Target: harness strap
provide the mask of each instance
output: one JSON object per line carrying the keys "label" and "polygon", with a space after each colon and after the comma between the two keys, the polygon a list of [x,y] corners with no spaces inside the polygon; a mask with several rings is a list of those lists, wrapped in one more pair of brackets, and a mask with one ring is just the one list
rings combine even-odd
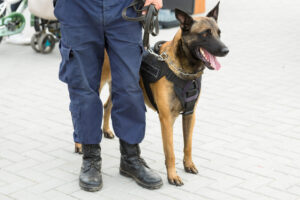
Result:
{"label": "harness strap", "polygon": [[150,87],[150,83],[152,83],[156,82],[162,78],[166,73],[165,69],[167,68],[166,63],[162,61],[159,61],[156,56],[150,53],[148,52],[150,51],[145,51],[142,61],[140,70],[140,74],[141,74],[145,90],[149,100],[153,107],[158,111],[158,108],[154,99],[152,91]]}
{"label": "harness strap", "polygon": [[[142,63],[140,71],[142,78],[145,90],[147,94],[149,100],[154,108],[159,112],[158,108],[154,99],[153,94],[150,87],[150,83],[156,82],[164,76],[170,81],[174,84],[174,91],[177,97],[180,101],[183,111],[181,114],[186,115],[192,114],[196,103],[200,94],[201,86],[201,82],[202,76],[194,80],[185,80],[180,78],[169,68],[167,63],[163,61],[158,60],[156,56],[148,52],[143,57]],[[154,47],[154,51],[159,54],[159,48],[163,42],[158,42]]]}
{"label": "harness strap", "polygon": [[150,83],[145,79],[143,77],[142,81],[143,80],[144,87],[148,98],[151,104],[155,109],[158,113],[159,112],[158,109],[157,105],[154,99],[152,91],[150,87]]}
{"label": "harness strap", "polygon": [[186,85],[176,85],[176,83],[174,83],[174,90],[176,94],[176,95],[179,99],[183,108],[183,112],[180,114],[187,115],[191,114],[194,112],[194,108],[200,94],[201,86],[201,81],[202,77],[197,78],[199,79],[189,81],[184,84]]}
{"label": "harness strap", "polygon": [[153,50],[155,53],[159,55],[160,53],[160,49],[162,45],[166,42],[168,41],[159,41],[155,43]]}
{"label": "harness strap", "polygon": [[[157,36],[159,33],[158,13],[158,11],[152,4],[148,6],[142,7],[144,4],[144,0],[133,0],[130,5],[122,10],[122,18],[128,21],[141,22],[143,26],[144,30],[143,43],[144,48],[148,49],[150,48],[149,39],[149,35]],[[135,10],[138,15],[137,17],[128,17],[127,14],[127,9],[132,7]],[[143,10],[144,11],[148,11],[146,15],[142,15]]]}

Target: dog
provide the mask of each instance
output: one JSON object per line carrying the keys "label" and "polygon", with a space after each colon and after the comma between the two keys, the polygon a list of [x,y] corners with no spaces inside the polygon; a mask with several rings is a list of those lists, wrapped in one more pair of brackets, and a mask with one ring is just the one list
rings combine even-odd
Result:
{"label": "dog", "polygon": [[[176,34],[172,41],[164,42],[159,49],[159,53],[167,55],[168,59],[165,61],[176,76],[182,79],[190,78],[195,79],[201,77],[204,69],[217,70],[221,67],[220,63],[216,60],[215,56],[222,57],[227,55],[229,51],[225,44],[220,39],[221,32],[217,24],[219,9],[219,3],[204,17],[200,17],[193,19],[190,15],[176,8],[175,13],[177,19],[180,23],[180,28]],[[173,125],[176,119],[184,109],[174,90],[174,84],[165,77],[161,77],[158,81],[150,84],[151,91],[156,104],[156,108],[151,104],[141,77],[140,84],[143,91],[144,99],[147,106],[155,110],[157,107],[161,128],[162,136],[168,180],[171,185],[182,186],[183,182],[176,172],[175,165],[175,159],[173,143]],[[182,115],[184,143],[184,155],[183,162],[184,168],[187,173],[197,174],[198,171],[192,159],[192,138],[195,121],[195,111],[192,114]],[[113,138],[114,135],[109,126],[109,122],[112,106],[111,96],[109,96],[104,106],[103,127],[103,133],[106,138]],[[105,55],[100,86],[100,93],[106,82],[111,86],[111,75],[109,61],[107,53]],[[81,152],[81,145],[76,142],[75,147],[77,152]],[[194,111],[199,98],[197,97],[193,111]]]}

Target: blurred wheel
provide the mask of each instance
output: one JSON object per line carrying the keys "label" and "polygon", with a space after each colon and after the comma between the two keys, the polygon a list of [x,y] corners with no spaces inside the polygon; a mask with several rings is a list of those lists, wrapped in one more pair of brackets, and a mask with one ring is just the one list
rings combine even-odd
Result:
{"label": "blurred wheel", "polygon": [[51,50],[53,50],[55,46],[55,42],[56,42],[54,37],[50,34],[43,33],[38,40],[38,44],[40,52],[44,54],[48,54],[49,53],[53,51]]}
{"label": "blurred wheel", "polygon": [[36,33],[32,36],[31,41],[31,45],[32,49],[39,53],[40,51],[39,45],[38,42],[40,38],[41,34],[42,33]]}

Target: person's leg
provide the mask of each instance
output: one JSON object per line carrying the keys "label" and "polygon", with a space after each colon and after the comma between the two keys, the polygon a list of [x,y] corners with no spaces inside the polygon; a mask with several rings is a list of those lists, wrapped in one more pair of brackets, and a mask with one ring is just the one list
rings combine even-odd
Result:
{"label": "person's leg", "polygon": [[[155,189],[162,186],[162,181],[159,175],[150,169],[143,159],[140,156],[140,150],[139,143],[143,140],[145,132],[145,106],[142,91],[139,85],[139,72],[143,50],[142,43],[142,26],[137,22],[129,22],[122,19],[121,14],[123,7],[128,6],[131,0],[117,1],[119,0],[104,0],[104,7],[111,7],[104,14],[105,35],[107,43],[107,49],[110,61],[112,80],[112,99],[113,105],[111,114],[113,127],[116,135],[120,138],[120,149],[121,155],[120,174],[134,178],[138,184],[149,189]],[[132,9],[128,9],[128,15],[131,16],[137,15]]]}
{"label": "person's leg", "polygon": [[101,128],[102,116],[102,103],[99,97],[99,90],[102,66],[104,55],[104,35],[102,23],[102,6],[96,1],[90,1],[74,0],[70,1],[62,0],[58,0],[55,9],[55,14],[61,24],[61,33],[62,37],[60,45],[60,49],[62,57],[59,76],[60,80],[68,84],[69,94],[71,102],[70,107],[74,129],[75,142],[83,143],[83,162],[81,170],[79,182],[82,189],[89,191],[97,191],[102,187],[101,164],[100,148],[99,144],[102,136]]}
{"label": "person's leg", "polygon": [[63,0],[56,3],[55,14],[61,24],[61,31],[62,37],[60,45],[60,50],[62,55],[62,59],[59,76],[60,80],[68,84],[69,93],[71,102],[70,107],[77,142],[84,144],[99,144],[102,136],[101,128],[102,116],[102,103],[99,97],[99,90],[102,66],[104,55],[104,35],[103,28],[101,25],[101,13],[102,7],[93,1],[84,2],[79,0],[67,1]]}
{"label": "person's leg", "polygon": [[[122,19],[121,14],[123,8],[128,5],[131,1],[127,0],[121,2],[116,0],[105,0],[106,6],[114,9],[108,10],[104,13],[105,21],[105,34],[107,42],[107,50],[110,60],[112,76],[112,99],[113,105],[111,115],[114,132],[119,138],[129,143],[134,144],[140,143],[143,140],[145,132],[145,112],[146,110],[142,91],[139,85],[139,72],[143,50],[142,43],[142,26],[137,22],[129,22]],[[134,15],[133,10],[128,10],[128,14]]]}

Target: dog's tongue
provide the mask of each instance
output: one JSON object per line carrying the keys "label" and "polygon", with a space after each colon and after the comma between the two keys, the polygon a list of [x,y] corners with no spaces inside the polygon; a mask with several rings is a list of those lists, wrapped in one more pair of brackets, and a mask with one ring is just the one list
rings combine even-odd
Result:
{"label": "dog's tongue", "polygon": [[203,50],[204,52],[206,57],[211,65],[211,68],[212,66],[215,70],[219,70],[221,67],[220,63],[218,62],[215,56],[214,56],[204,49]]}

